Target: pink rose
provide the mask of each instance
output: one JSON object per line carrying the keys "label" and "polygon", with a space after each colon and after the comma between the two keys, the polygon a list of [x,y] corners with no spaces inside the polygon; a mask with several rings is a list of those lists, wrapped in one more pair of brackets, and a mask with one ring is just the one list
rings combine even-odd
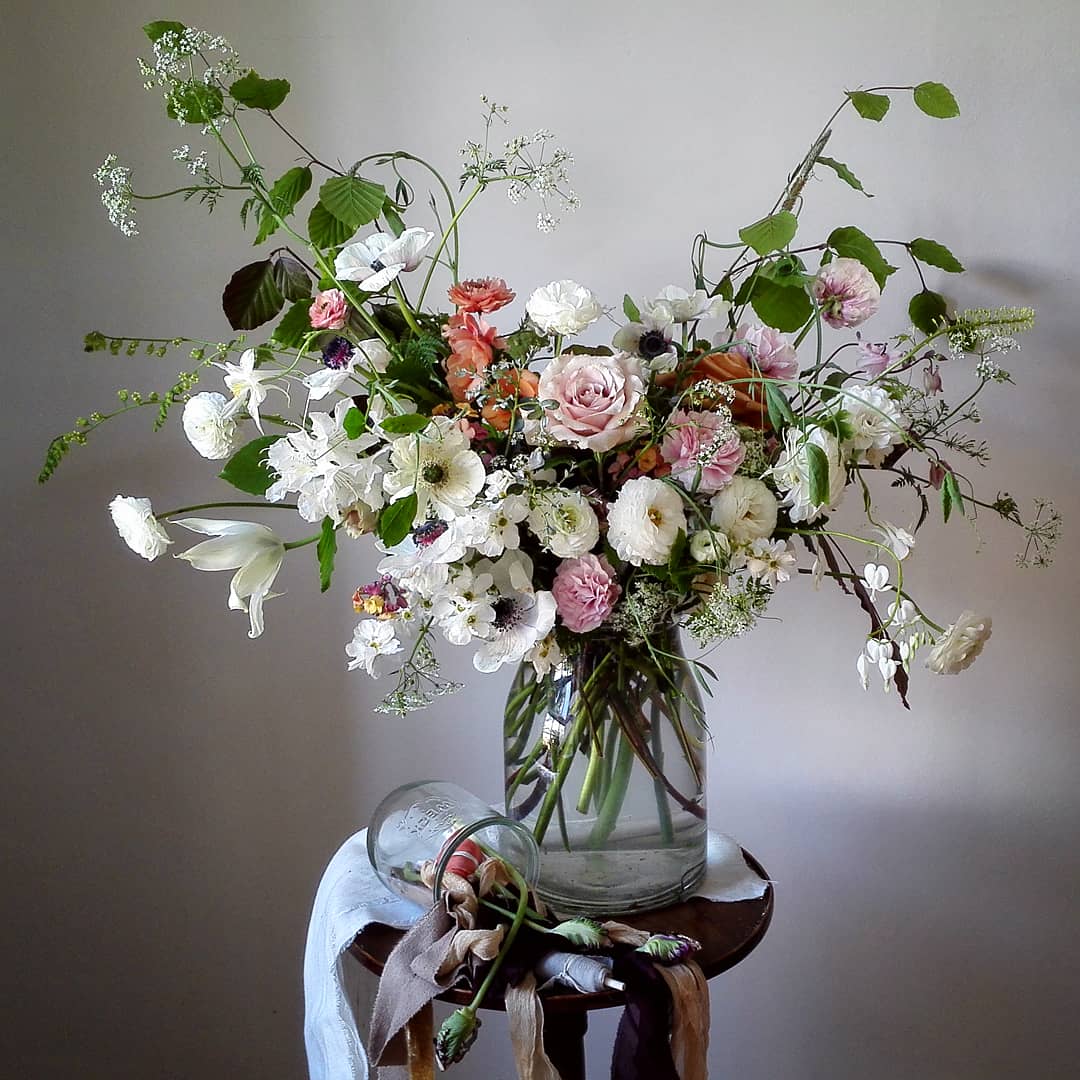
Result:
{"label": "pink rose", "polygon": [[546,414],[546,429],[555,440],[595,451],[606,451],[635,437],[641,430],[636,414],[644,397],[645,387],[639,358],[625,353],[618,353],[613,356],[574,354],[563,354],[553,359],[540,376],[538,397],[556,402],[556,407]]}
{"label": "pink rose", "polygon": [[614,570],[604,557],[587,554],[576,558],[564,560],[559,565],[551,590],[562,622],[573,632],[583,633],[596,629],[609,617],[622,590],[617,581]]}
{"label": "pink rose", "polygon": [[851,258],[836,258],[818,272],[813,285],[813,294],[821,310],[822,317],[832,328],[856,327],[875,314],[879,307],[881,294],[878,284],[868,269],[858,260]]}
{"label": "pink rose", "polygon": [[343,291],[336,289],[331,289],[317,294],[309,310],[309,318],[312,328],[320,330],[339,330],[345,327],[348,317],[348,303]]}
{"label": "pink rose", "polygon": [[715,412],[689,412],[677,410],[672,413],[661,446],[661,455],[671,467],[671,475],[690,490],[712,493],[719,491],[730,483],[745,456],[745,449],[726,416]]}
{"label": "pink rose", "polygon": [[798,373],[798,363],[795,349],[783,334],[769,327],[741,324],[735,334],[738,344],[732,345],[729,351],[736,353],[749,361],[755,362],[762,375],[770,378],[781,379],[795,378]]}

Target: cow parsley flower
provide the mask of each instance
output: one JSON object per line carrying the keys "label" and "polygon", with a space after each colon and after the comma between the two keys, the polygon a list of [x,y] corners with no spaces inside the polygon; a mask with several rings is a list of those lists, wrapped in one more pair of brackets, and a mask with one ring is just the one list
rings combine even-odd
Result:
{"label": "cow parsley flower", "polygon": [[124,236],[138,236],[138,231],[134,208],[134,195],[131,185],[131,168],[119,165],[116,154],[109,154],[93,175],[102,188],[101,201],[107,212],[110,223],[117,227]]}

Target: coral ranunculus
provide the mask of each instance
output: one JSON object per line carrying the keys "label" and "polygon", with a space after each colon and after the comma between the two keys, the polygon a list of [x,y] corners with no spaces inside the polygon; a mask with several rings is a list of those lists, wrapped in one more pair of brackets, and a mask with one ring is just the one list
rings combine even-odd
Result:
{"label": "coral ranunculus", "polygon": [[481,414],[483,419],[498,431],[503,432],[509,429],[513,410],[505,404],[511,399],[532,399],[538,396],[539,378],[537,374],[526,369],[512,369],[499,374],[488,391],[491,395],[482,408]]}
{"label": "coral ranunculus", "polygon": [[448,289],[448,297],[460,313],[491,313],[510,303],[516,295],[507,285],[504,279],[489,277],[478,279],[472,279],[459,282]]}
{"label": "coral ranunculus", "polygon": [[738,423],[759,428],[768,427],[768,422],[761,384],[752,382],[754,375],[746,358],[734,352],[710,353],[698,359],[679,372],[656,377],[655,381],[660,385],[671,386],[677,385],[680,390],[699,382],[707,380],[731,383],[735,396],[729,405],[734,420]]}
{"label": "coral ranunculus", "polygon": [[455,401],[462,402],[469,400],[469,394],[479,388],[482,375],[491,363],[495,349],[501,349],[504,345],[503,339],[497,335],[497,330],[476,314],[460,313],[450,317],[442,332],[453,353],[446,361],[448,385]]}

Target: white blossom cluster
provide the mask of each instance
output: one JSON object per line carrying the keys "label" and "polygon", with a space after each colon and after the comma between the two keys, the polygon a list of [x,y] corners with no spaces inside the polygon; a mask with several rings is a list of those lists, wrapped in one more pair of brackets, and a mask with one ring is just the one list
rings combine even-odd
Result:
{"label": "white blossom cluster", "polygon": [[134,208],[134,197],[131,185],[131,167],[119,165],[117,155],[109,154],[93,175],[95,179],[102,188],[101,201],[107,212],[110,223],[119,229],[124,236],[138,236],[138,231]]}

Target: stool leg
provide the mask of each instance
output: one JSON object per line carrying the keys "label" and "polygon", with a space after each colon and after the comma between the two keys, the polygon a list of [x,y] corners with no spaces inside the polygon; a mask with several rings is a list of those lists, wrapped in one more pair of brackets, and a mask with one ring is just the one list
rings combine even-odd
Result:
{"label": "stool leg", "polygon": [[586,1080],[585,1055],[585,1037],[588,1023],[586,1011],[545,1014],[543,1038],[544,1049],[563,1080]]}
{"label": "stool leg", "polygon": [[408,1023],[405,1030],[409,1080],[434,1080],[434,1034],[432,1005],[428,1001]]}

